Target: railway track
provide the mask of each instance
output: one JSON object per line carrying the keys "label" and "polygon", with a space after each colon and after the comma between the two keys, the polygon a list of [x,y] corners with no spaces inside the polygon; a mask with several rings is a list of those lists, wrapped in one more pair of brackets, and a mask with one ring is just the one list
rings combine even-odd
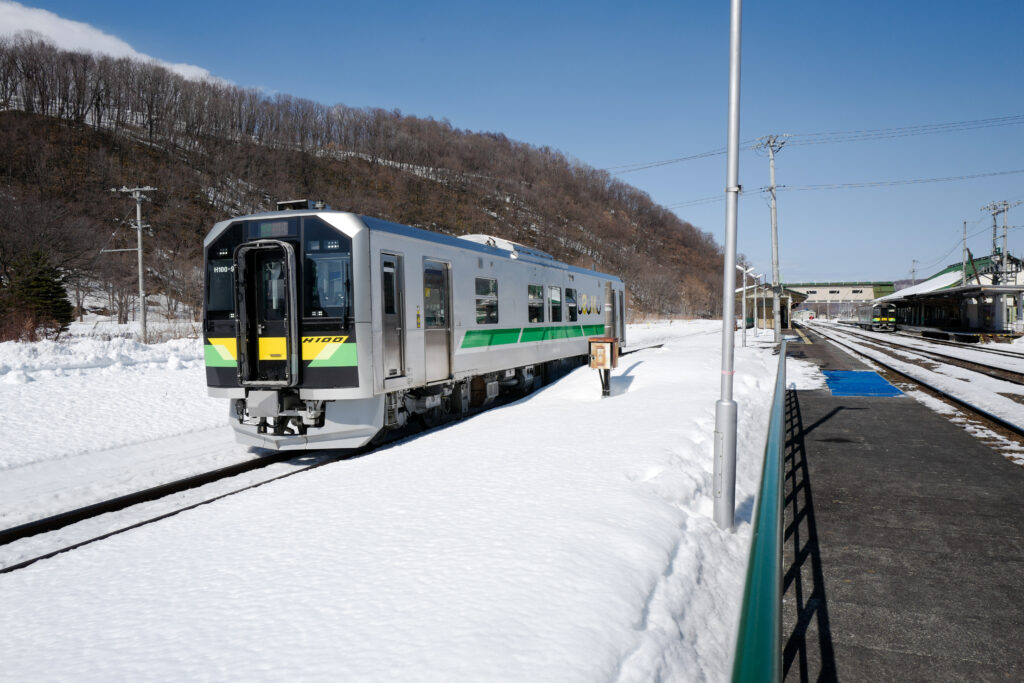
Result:
{"label": "railway track", "polygon": [[[359,449],[326,451],[319,453],[274,452],[262,457],[92,504],[6,529],[0,530],[0,574],[16,571],[40,561],[173,516],[245,491],[335,462],[355,458],[413,435],[439,428],[456,421],[521,398],[516,395],[501,398],[485,409],[474,410],[462,417],[450,419],[429,427],[413,426],[390,433],[384,441],[371,443]],[[70,528],[110,514],[121,514],[125,519],[114,521],[110,530],[69,534],[78,538],[71,542],[64,540],[52,542],[45,551],[17,551],[8,555],[19,555],[18,559],[4,563],[3,551],[18,543]],[[158,505],[156,511],[151,510],[132,512],[134,508],[171,499],[176,496],[211,486],[217,487],[216,492],[194,496],[180,504]],[[231,480],[265,469],[267,476],[246,479],[232,486]],[[621,355],[663,347],[658,343],[624,351]],[[287,471],[272,470],[274,465],[282,465]]]}
{"label": "railway track", "polygon": [[918,343],[903,343],[892,337],[882,338],[856,329],[852,330],[842,329],[841,333],[846,336],[855,338],[879,347],[892,348],[926,357],[935,361],[958,366],[1001,380],[1024,386],[1024,356],[1016,353],[985,349],[950,343],[971,353],[974,359],[949,354],[934,349],[922,348],[921,344],[931,345],[934,340],[923,341],[916,337],[911,338],[904,335],[902,338],[913,339]]}
{"label": "railway track", "polygon": [[921,340],[925,340],[930,344],[953,347],[995,355],[1018,359],[1024,359],[1024,352],[1019,352],[1006,349],[993,348],[991,345],[983,347],[979,347],[978,343],[966,343],[947,340],[927,338],[912,334],[897,331],[894,336],[910,339]]}
{"label": "railway track", "polygon": [[[978,416],[987,422],[1012,433],[1017,437],[1024,437],[1024,405],[998,393],[970,392],[951,388],[949,379],[921,365],[897,358],[877,349],[856,345],[859,341],[849,339],[859,335],[843,330],[831,330],[814,325],[810,330],[815,334],[859,357],[865,358],[912,383],[919,385]],[[871,337],[870,342],[876,346],[885,346],[884,342]],[[916,353],[920,350],[900,347],[900,350]],[[994,378],[989,374],[985,373],[986,378]]]}
{"label": "railway track", "polygon": [[[44,547],[49,544],[49,549],[41,551],[34,549],[20,553],[30,555],[0,567],[0,574],[19,570],[37,562],[176,515],[236,494],[337,461],[357,457],[372,449],[367,447],[344,452],[333,451],[313,458],[311,462],[291,465],[282,473],[275,472],[262,478],[244,480],[233,485],[231,481],[252,472],[296,460],[310,460],[308,454],[280,453],[190,477],[90,505],[0,531],[0,547],[7,547],[39,536]],[[73,540],[62,538],[48,543],[44,535],[64,530],[109,514],[120,515],[121,519],[111,520],[113,528],[99,533],[92,529],[87,529],[78,534],[68,534]],[[212,485],[220,485],[218,492],[179,502],[171,502],[131,514],[133,509],[151,503],[170,500],[177,495]]]}

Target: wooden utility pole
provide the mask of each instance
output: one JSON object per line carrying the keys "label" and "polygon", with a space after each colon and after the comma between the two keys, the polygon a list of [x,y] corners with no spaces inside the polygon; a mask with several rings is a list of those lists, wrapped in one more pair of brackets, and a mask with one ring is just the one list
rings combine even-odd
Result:
{"label": "wooden utility pole", "polygon": [[772,247],[772,271],[773,283],[772,290],[774,330],[774,343],[781,343],[782,338],[781,327],[781,315],[780,306],[781,288],[779,268],[777,213],[775,172],[775,153],[785,145],[787,136],[771,135],[762,138],[755,149],[765,148],[769,151],[770,167],[771,225]]}
{"label": "wooden utility pole", "polygon": [[[147,343],[147,322],[146,299],[144,280],[143,249],[142,237],[143,229],[141,209],[142,201],[148,200],[144,193],[158,190],[151,186],[130,188],[123,186],[119,189],[113,187],[111,191],[129,194],[136,202],[136,219],[135,228],[137,232],[137,246],[138,270],[138,281],[140,313],[140,339],[142,343]],[[123,250],[109,250],[112,251],[133,251],[130,249]]]}

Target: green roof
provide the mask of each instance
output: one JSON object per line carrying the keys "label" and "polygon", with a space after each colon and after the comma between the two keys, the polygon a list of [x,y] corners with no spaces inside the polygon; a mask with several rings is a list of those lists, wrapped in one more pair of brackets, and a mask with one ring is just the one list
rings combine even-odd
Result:
{"label": "green roof", "polygon": [[811,282],[789,283],[783,283],[783,287],[797,287],[820,286],[885,286],[894,287],[893,281],[858,281],[856,282]]}
{"label": "green roof", "polygon": [[[982,257],[975,257],[973,261],[969,260],[967,266],[967,271],[972,277],[977,273],[984,273],[996,266],[991,256],[984,256]],[[930,279],[949,272],[960,272],[963,268],[963,262],[958,262],[948,266],[930,277]],[[1011,254],[1007,257],[1012,261],[1021,262]]]}

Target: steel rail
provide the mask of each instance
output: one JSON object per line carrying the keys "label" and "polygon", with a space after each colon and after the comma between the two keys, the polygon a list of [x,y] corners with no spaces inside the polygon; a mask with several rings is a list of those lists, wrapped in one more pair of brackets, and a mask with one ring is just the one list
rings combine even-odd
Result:
{"label": "steel rail", "polygon": [[135,505],[147,502],[195,488],[223,479],[265,467],[271,464],[295,457],[296,453],[286,452],[275,453],[152,487],[144,490],[127,494],[26,523],[0,531],[0,545],[5,545],[18,540],[39,534],[50,532],[107,513],[116,512]]}
{"label": "steel rail", "polygon": [[992,348],[987,345],[980,345],[976,343],[967,343],[948,340],[938,339],[897,331],[894,335],[905,338],[924,340],[931,343],[976,351],[982,353],[1019,359],[1024,359],[1024,353],[1002,349]]}
{"label": "steel rail", "polygon": [[[230,491],[211,498],[204,499],[173,510],[114,530],[22,561],[5,567],[0,568],[0,574],[9,573],[29,566],[35,563],[78,548],[172,517],[179,514],[242,492],[254,489],[269,483],[283,479],[340,460],[355,457],[370,449],[366,446],[362,449],[355,449],[350,453],[329,456],[320,461],[271,478]],[[295,453],[289,453],[289,457],[294,457]]]}
{"label": "steel rail", "polygon": [[[110,499],[0,531],[0,546],[43,533],[55,531],[86,520],[179,493],[304,455],[308,456],[311,452],[293,451],[271,452],[265,456]],[[433,430],[476,415],[495,407],[519,400],[521,396],[504,396],[487,407],[472,410],[463,415],[447,419],[436,425],[420,428],[411,425],[388,433],[383,440],[371,442],[361,448],[321,452],[321,457],[317,462],[299,467],[292,471],[221,494],[83,541],[1,568],[0,574],[18,570],[39,561],[175,515],[244,491],[334,462],[351,459],[392,444],[405,438]],[[627,353],[662,347],[658,344],[631,350]],[[561,376],[547,383],[556,382]]]}
{"label": "steel rail", "polygon": [[944,390],[872,356],[867,355],[846,343],[836,339],[819,329],[813,330],[832,343],[845,348],[852,353],[884,367],[888,370],[903,377],[912,382],[925,387],[934,392],[998,425],[1015,433],[1024,436],[1024,426],[1010,422],[1003,418],[973,404],[966,400],[953,395]]}
{"label": "steel rail", "polygon": [[[1001,380],[1024,385],[1024,372],[1011,369],[1001,366],[949,355],[936,350],[924,349],[913,346],[900,344],[892,339],[869,336],[860,330],[853,331],[844,329],[841,333],[881,346],[886,346],[926,356],[966,368]],[[1003,377],[990,373],[989,371],[1005,374],[1010,377]],[[1018,360],[1024,361],[1024,357],[1017,355]],[[985,352],[978,349],[968,349]]]}

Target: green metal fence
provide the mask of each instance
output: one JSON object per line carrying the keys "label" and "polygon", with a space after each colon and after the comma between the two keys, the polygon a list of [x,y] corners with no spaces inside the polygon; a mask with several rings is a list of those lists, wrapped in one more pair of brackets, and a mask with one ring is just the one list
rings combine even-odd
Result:
{"label": "green metal fence", "polygon": [[786,345],[784,340],[780,347],[779,365],[773,400],[764,459],[763,473],[753,521],[753,533],[732,676],[732,681],[781,681],[781,618],[783,503],[783,460],[785,449],[785,420],[786,386],[785,371]]}

